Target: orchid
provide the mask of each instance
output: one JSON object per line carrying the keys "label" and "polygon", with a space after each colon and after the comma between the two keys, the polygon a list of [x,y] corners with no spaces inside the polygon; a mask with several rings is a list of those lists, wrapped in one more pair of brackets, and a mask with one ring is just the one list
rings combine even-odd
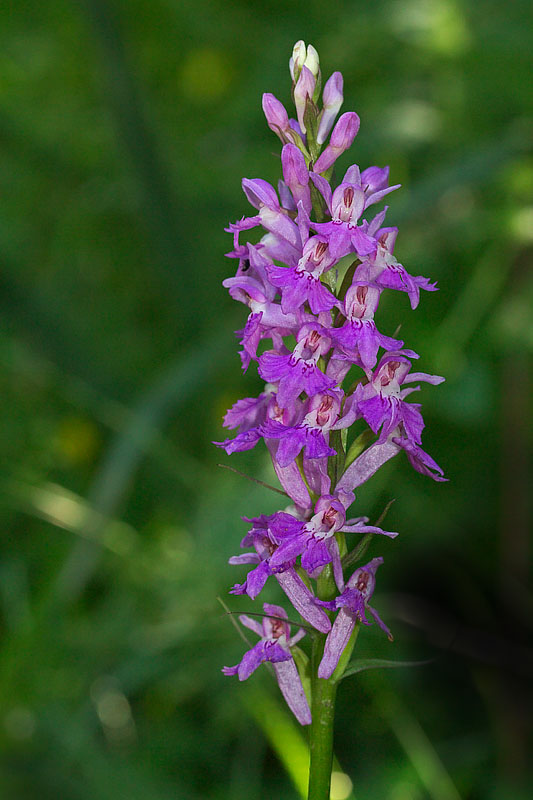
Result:
{"label": "orchid", "polygon": [[[311,635],[312,662],[295,646],[304,633],[303,628],[291,639],[287,614],[281,607],[265,603],[263,624],[243,614],[239,620],[261,638],[234,667],[224,667],[224,673],[246,681],[263,662],[271,663],[288,706],[302,725],[311,725],[310,800],[329,799],[335,689],[344,672],[360,627],[375,621],[391,640],[391,633],[369,601],[373,597],[381,555],[352,570],[372,538],[385,543],[399,536],[362,515],[352,516],[350,510],[356,501],[354,490],[370,479],[385,463],[403,451],[414,470],[437,481],[445,480],[442,469],[422,447],[423,418],[420,404],[411,402],[410,394],[420,391],[420,383],[440,384],[445,378],[411,369],[418,355],[392,333],[378,330],[380,297],[390,289],[407,293],[412,309],[418,305],[421,290],[434,291],[437,287],[422,276],[412,277],[393,255],[398,228],[384,226],[387,207],[374,214],[368,211],[400,186],[389,184],[389,167],[351,165],[337,182],[333,176],[336,161],[352,144],[361,126],[357,113],[347,111],[336,120],[343,101],[343,76],[336,71],[325,83],[320,107],[321,74],[317,50],[301,41],[296,43],[289,63],[296,119],[290,118],[285,106],[270,92],[262,97],[267,126],[281,139],[281,178],[276,189],[262,178],[245,178],[241,183],[246,198],[257,213],[229,225],[234,247],[228,256],[239,261],[235,275],[222,281],[232,297],[250,310],[242,330],[238,331],[243,369],[255,361],[265,387],[256,396],[239,399],[224,416],[224,425],[236,435],[215,443],[229,454],[249,450],[264,440],[288,504],[283,510],[245,520],[252,525],[240,543],[246,551],[229,559],[231,565],[248,572],[229,592],[254,600],[276,582]],[[242,240],[257,226],[264,230],[256,244]],[[310,669],[311,695],[307,699]]]}

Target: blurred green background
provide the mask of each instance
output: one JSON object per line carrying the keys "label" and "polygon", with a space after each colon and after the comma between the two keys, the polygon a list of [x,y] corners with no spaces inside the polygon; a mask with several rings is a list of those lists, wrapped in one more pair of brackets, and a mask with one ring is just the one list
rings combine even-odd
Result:
{"label": "blurred green background", "polygon": [[[391,180],[404,186],[390,198],[389,223],[401,226],[396,253],[410,272],[438,280],[441,292],[425,295],[413,314],[404,295],[387,293],[379,317],[387,334],[400,324],[406,344],[421,353],[420,369],[446,375],[444,386],[422,388],[426,448],[444,468],[450,483],[436,485],[398,458],[359,492],[357,510],[375,519],[389,499],[396,498],[387,522],[401,537],[373,545],[372,554],[385,556],[374,603],[397,637],[392,646],[372,627],[361,636],[360,654],[411,660],[439,656],[431,666],[354,675],[340,686],[336,748],[339,762],[354,784],[336,777],[334,800],[472,800],[529,797],[528,760],[532,600],[528,590],[528,457],[531,442],[528,388],[533,290],[532,20],[529,0],[405,0],[277,2],[205,0],[6,0],[0,11],[1,482],[0,651],[0,796],[6,800],[168,800],[173,797],[208,800],[296,800],[305,775],[305,733],[293,724],[266,669],[242,685],[221,675],[220,666],[238,662],[244,646],[216,600],[246,571],[227,565],[247,527],[240,517],[279,509],[278,496],[216,466],[220,460],[264,480],[272,480],[267,458],[261,449],[228,458],[210,443],[223,437],[221,414],[239,397],[257,394],[261,385],[253,367],[242,377],[233,331],[242,326],[247,311],[229,298],[220,283],[236,266],[222,256],[232,246],[224,227],[250,210],[240,189],[241,176],[278,180],[280,144],[263,122],[260,93],[270,91],[289,104],[288,57],[297,38],[317,46],[325,77],[338,68],[345,76],[345,110],[357,110],[363,122],[354,146],[339,165],[391,165]],[[229,597],[231,609],[252,609],[251,600]],[[276,587],[267,588],[265,600],[280,601]]]}

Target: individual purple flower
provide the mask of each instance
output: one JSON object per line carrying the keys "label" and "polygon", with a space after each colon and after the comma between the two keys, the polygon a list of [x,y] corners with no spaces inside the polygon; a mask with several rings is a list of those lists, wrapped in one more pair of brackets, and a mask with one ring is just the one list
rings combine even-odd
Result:
{"label": "individual purple flower", "polygon": [[302,403],[298,400],[289,408],[281,408],[278,404],[277,397],[274,391],[266,391],[257,398],[246,398],[240,401],[228,411],[224,420],[225,427],[239,427],[239,431],[236,437],[220,442],[212,442],[216,445],[225,449],[228,455],[233,453],[252,449],[260,438],[264,436],[263,429],[265,422],[270,422],[274,425],[283,425],[288,426],[297,424],[302,415]]}
{"label": "individual purple flower", "polygon": [[383,442],[401,424],[408,438],[416,444],[420,444],[424,422],[419,410],[420,404],[405,403],[405,397],[417,389],[412,387],[401,389],[402,385],[420,380],[436,385],[442,382],[445,378],[425,373],[409,373],[412,358],[418,358],[417,354],[409,350],[404,350],[385,354],[380,361],[369,383],[365,385],[359,384],[354,393],[358,414],[362,416],[376,435],[381,428],[379,441]]}
{"label": "individual purple flower", "polygon": [[346,112],[340,117],[331,134],[330,141],[313,166],[314,173],[322,173],[327,171],[335,162],[339,156],[351,146],[360,126],[360,120],[358,116],[355,112]]}
{"label": "individual purple flower", "polygon": [[357,224],[365,205],[365,195],[361,187],[351,183],[342,183],[335,189],[330,200],[322,182],[317,182],[314,177],[315,184],[323,194],[332,218],[330,222],[320,223],[312,223],[317,232],[327,238],[331,255],[337,259],[347,254],[353,249],[358,255],[362,257],[374,252],[377,246],[375,240],[365,232],[366,222],[361,227]]}
{"label": "individual purple flower", "polygon": [[334,72],[330,77],[324,86],[322,98],[323,102],[323,111],[321,112],[317,136],[317,144],[323,144],[329,133],[336,117],[343,103],[343,75],[339,72]]}
{"label": "individual purple flower", "polygon": [[248,245],[246,251],[249,257],[240,259],[237,274],[232,278],[225,279],[223,283],[233,298],[247,305],[251,311],[244,329],[236,332],[241,338],[240,343],[244,346],[241,355],[243,369],[247,369],[251,359],[256,359],[257,348],[262,338],[271,338],[275,347],[282,347],[282,337],[298,331],[305,315],[290,313],[285,315],[279,303],[274,302],[276,290],[269,281],[265,266],[269,264],[258,247]]}
{"label": "individual purple flower", "polygon": [[375,367],[379,347],[389,350],[398,350],[403,346],[403,342],[384,335],[377,330],[374,320],[374,314],[379,301],[380,290],[375,287],[355,283],[347,290],[344,302],[340,307],[347,321],[340,327],[328,329],[333,340],[345,353],[349,354],[355,350],[364,369]]}
{"label": "individual purple flower", "polygon": [[238,401],[227,411],[223,421],[224,427],[231,429],[240,428],[236,438],[226,440],[222,442],[212,442],[216,445],[225,449],[228,455],[234,452],[252,449],[260,438],[259,428],[266,418],[268,405],[274,393],[265,391],[256,398],[244,398]]}
{"label": "individual purple flower", "polygon": [[367,565],[357,569],[350,578],[341,594],[333,601],[315,601],[321,605],[331,609],[340,609],[326,640],[323,657],[318,668],[318,677],[324,679],[330,678],[333,673],[357,623],[370,624],[365,615],[365,611],[369,612],[372,617],[392,641],[392,634],[380,617],[375,609],[368,604],[375,588],[375,575],[377,568],[384,562],[382,557],[372,559]]}
{"label": "individual purple flower", "polygon": [[[278,547],[279,539],[292,534],[300,526],[300,521],[285,512],[278,512],[270,516],[262,515],[247,521],[252,522],[252,527],[241,542],[241,547],[254,547],[256,552],[230,557],[229,563],[235,565],[257,565],[248,574],[244,583],[235,585],[229,592],[233,594],[246,594],[254,600],[263,588],[268,578],[273,575],[297,611],[314,627],[322,633],[327,633],[332,626],[325,612],[316,605],[313,594],[294,569],[294,559],[274,567],[270,564],[271,557]],[[277,534],[275,538],[271,533],[270,527],[273,520],[277,523]]]}
{"label": "individual purple flower", "polygon": [[337,302],[336,298],[323,284],[320,279],[321,275],[335,263],[329,252],[328,243],[324,237],[314,236],[309,239],[304,246],[302,256],[296,267],[279,267],[273,264],[267,267],[267,271],[272,284],[281,289],[281,308],[284,313],[296,312],[304,303],[308,302],[313,314],[331,310]]}
{"label": "individual purple flower", "polygon": [[327,495],[319,498],[315,506],[315,513],[308,522],[302,522],[300,526],[289,535],[282,538],[277,525],[272,525],[272,532],[275,537],[279,536],[280,545],[271,558],[271,564],[274,568],[278,564],[301,555],[302,566],[311,576],[315,576],[326,564],[333,562],[335,577],[336,581],[342,581],[342,570],[338,545],[334,535],[345,524],[345,509],[341,502],[335,497]]}
{"label": "individual purple flower", "polygon": [[418,306],[421,288],[427,291],[437,291],[436,285],[423,276],[411,276],[393,255],[394,245],[398,231],[396,227],[381,228],[387,209],[386,207],[368,226],[368,233],[375,238],[377,245],[375,252],[367,257],[357,269],[355,275],[356,280],[375,284],[379,287],[392,289],[408,293],[411,306],[414,310]]}
{"label": "individual purple flower", "polygon": [[278,421],[267,419],[260,429],[260,433],[266,438],[275,438],[281,440],[275,457],[277,462],[282,466],[286,466],[297,457],[303,448],[306,459],[324,458],[337,453],[329,446],[326,439],[328,432],[337,420],[340,410],[342,392],[332,390],[313,396],[307,403],[307,412],[301,421],[297,425],[289,426]]}
{"label": "individual purple flower", "polygon": [[268,351],[259,357],[259,373],[264,380],[278,383],[277,395],[279,404],[283,407],[288,407],[303,390],[310,396],[334,387],[334,383],[318,368],[317,363],[320,357],[330,349],[331,340],[326,334],[325,330],[322,325],[309,323],[302,326],[297,336],[297,343],[293,352],[284,354]]}
{"label": "individual purple flower", "polygon": [[353,533],[365,533],[369,532],[383,534],[393,538],[397,533],[384,531],[380,528],[366,525],[367,518],[363,517],[347,521],[345,507],[338,497],[326,495],[319,498],[315,506],[315,512],[309,521],[301,524],[300,528],[293,528],[288,535],[281,536],[276,523],[272,523],[271,530],[274,538],[279,537],[280,545],[271,558],[270,564],[274,567],[301,554],[301,565],[311,577],[315,577],[327,563],[332,563],[335,580],[339,588],[343,588],[342,568],[337,540],[334,535],[337,531]]}
{"label": "individual purple flower", "polygon": [[259,636],[260,640],[251,650],[247,651],[239,664],[232,667],[223,667],[222,671],[226,676],[238,675],[240,681],[246,680],[264,662],[272,663],[280,689],[289,707],[301,725],[311,724],[311,714],[298,671],[290,649],[306,634],[302,628],[291,638],[285,610],[279,606],[265,603],[263,608],[266,615],[263,619],[262,625],[246,615],[239,615],[240,622]]}
{"label": "individual purple flower", "polygon": [[370,206],[378,202],[391,192],[401,187],[400,184],[388,186],[389,171],[389,167],[382,168],[375,166],[369,167],[361,173],[358,165],[354,164],[348,168],[343,178],[343,183],[349,183],[357,186],[361,188],[364,194],[365,200],[364,206],[365,210]]}

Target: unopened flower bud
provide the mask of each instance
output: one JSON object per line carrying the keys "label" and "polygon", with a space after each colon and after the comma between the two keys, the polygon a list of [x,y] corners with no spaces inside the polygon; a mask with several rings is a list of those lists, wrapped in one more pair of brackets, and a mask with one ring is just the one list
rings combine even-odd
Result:
{"label": "unopened flower bud", "polygon": [[306,133],[306,127],[304,122],[304,118],[307,101],[312,98],[315,88],[316,82],[315,77],[307,67],[303,65],[297,82],[294,91],[294,99],[299,125],[303,133]]}
{"label": "unopened flower bud", "polygon": [[296,205],[301,201],[305,210],[310,213],[312,208],[309,184],[309,175],[305,159],[301,152],[296,145],[289,143],[284,146],[281,156],[284,180],[291,191]]}
{"label": "unopened flower bud", "polygon": [[318,51],[311,45],[306,46],[303,40],[299,40],[294,46],[292,56],[289,62],[290,73],[294,83],[298,81],[301,70],[304,65],[308,68],[316,79],[320,71]]}
{"label": "unopened flower bud", "polygon": [[300,40],[294,45],[292,55],[289,61],[289,66],[291,77],[295,83],[298,79],[299,75],[306,58],[306,47],[303,40]]}
{"label": "unopened flower bud", "polygon": [[248,200],[255,208],[260,209],[264,206],[275,210],[279,208],[279,202],[275,191],[271,185],[262,179],[250,179],[244,178],[242,181],[242,188]]}
{"label": "unopened flower bud", "polygon": [[316,173],[323,172],[330,168],[341,154],[351,146],[360,126],[360,121],[358,115],[354,112],[347,112],[341,116],[334,128],[328,145],[316,162],[313,168]]}
{"label": "unopened flower bud", "polygon": [[286,110],[282,103],[271,93],[264,93],[262,99],[262,106],[269,128],[280,137],[283,142],[287,142],[287,131],[290,130],[289,118]]}
{"label": "unopened flower bud", "polygon": [[323,92],[323,111],[320,120],[317,138],[317,144],[323,144],[343,103],[343,78],[341,72],[334,72],[325,84]]}
{"label": "unopened flower bud", "polygon": [[320,70],[319,57],[317,50],[310,43],[307,48],[307,52],[304,64],[311,72],[317,79]]}

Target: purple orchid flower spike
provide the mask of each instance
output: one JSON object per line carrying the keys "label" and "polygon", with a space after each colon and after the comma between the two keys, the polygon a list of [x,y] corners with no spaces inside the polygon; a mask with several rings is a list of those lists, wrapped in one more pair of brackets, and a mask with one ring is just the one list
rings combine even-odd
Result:
{"label": "purple orchid flower spike", "polygon": [[369,601],[375,589],[375,574],[377,569],[383,562],[383,557],[373,559],[366,565],[357,569],[347,582],[344,591],[333,601],[315,601],[321,605],[333,610],[340,609],[326,640],[323,657],[318,669],[319,678],[326,679],[331,677],[357,623],[370,624],[365,615],[365,611],[369,612],[373,618],[392,641],[392,633],[379,616],[376,610],[369,605]]}
{"label": "purple orchid flower spike", "polygon": [[[389,183],[389,167],[350,165],[339,181],[334,174],[333,165],[358,134],[360,122],[356,112],[339,113],[343,100],[343,77],[333,72],[322,92],[317,50],[300,40],[294,47],[290,65],[296,120],[274,94],[263,94],[263,108],[268,126],[282,140],[281,175],[274,185],[260,178],[245,178],[241,185],[254,213],[229,225],[234,245],[228,257],[238,260],[236,274],[223,282],[232,297],[246,306],[248,316],[239,336],[243,369],[255,361],[266,385],[260,394],[237,401],[227,413],[223,425],[235,431],[233,438],[215,443],[230,453],[252,449],[262,438],[268,451],[275,474],[293,506],[248,520],[252,524],[241,544],[245,551],[230,558],[231,565],[246,567],[244,579],[230,590],[233,595],[247,595],[252,601],[277,582],[295,610],[314,630],[313,637],[324,649],[319,667],[301,651],[290,651],[302,632],[291,639],[287,615],[280,607],[264,604],[267,617],[262,626],[246,615],[240,620],[261,638],[238,664],[223,671],[245,681],[262,662],[272,662],[282,693],[301,724],[310,724],[311,715],[300,677],[309,668],[314,721],[310,734],[311,748],[310,795],[329,797],[330,754],[315,756],[333,735],[323,710],[333,706],[340,659],[357,626],[375,622],[390,636],[390,631],[370,604],[380,557],[357,569],[345,584],[340,552],[352,553],[346,564],[356,558],[351,543],[370,533],[395,538],[399,534],[370,524],[367,516],[350,516],[356,490],[402,450],[414,470],[437,481],[446,480],[439,465],[422,448],[423,419],[420,404],[408,400],[420,381],[438,385],[444,378],[412,370],[417,353],[378,330],[379,299],[390,289],[407,293],[412,309],[418,305],[421,290],[434,291],[437,287],[424,277],[410,275],[394,256],[397,227],[385,227],[386,207],[368,219],[364,213],[400,187]],[[361,430],[351,437],[346,430],[359,420]],[[330,571],[339,594],[331,600]]]}
{"label": "purple orchid flower spike", "polygon": [[237,675],[240,681],[246,680],[264,662],[272,663],[280,689],[289,707],[300,724],[307,725],[311,723],[311,713],[291,650],[294,645],[306,634],[302,628],[290,639],[290,627],[285,610],[279,606],[265,603],[263,607],[266,616],[261,624],[246,615],[239,616],[240,622],[259,636],[260,640],[251,650],[247,651],[239,664],[232,667],[223,667],[222,672],[228,676]]}

